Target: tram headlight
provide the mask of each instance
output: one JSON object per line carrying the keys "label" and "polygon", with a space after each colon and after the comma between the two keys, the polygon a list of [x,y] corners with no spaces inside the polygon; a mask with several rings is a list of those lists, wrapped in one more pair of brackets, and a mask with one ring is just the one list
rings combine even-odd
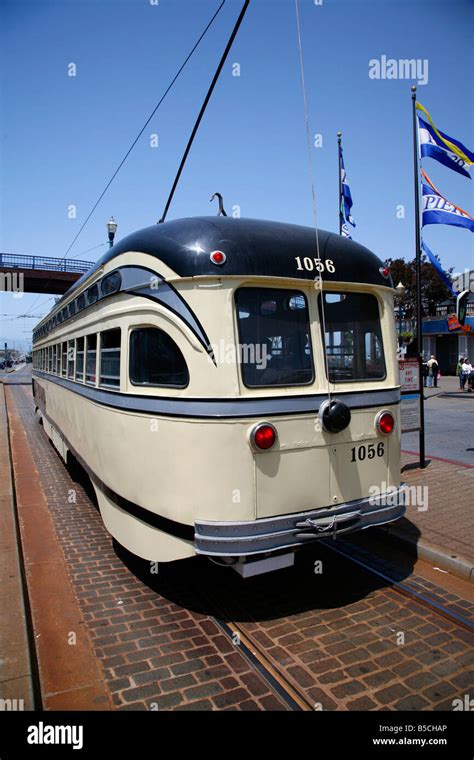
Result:
{"label": "tram headlight", "polygon": [[375,420],[375,425],[377,430],[384,435],[388,435],[392,433],[395,427],[395,419],[392,413],[385,410],[378,413]]}
{"label": "tram headlight", "polygon": [[274,445],[277,439],[277,432],[275,427],[269,423],[260,423],[251,430],[250,436],[250,440],[254,448],[258,450],[268,450]]}

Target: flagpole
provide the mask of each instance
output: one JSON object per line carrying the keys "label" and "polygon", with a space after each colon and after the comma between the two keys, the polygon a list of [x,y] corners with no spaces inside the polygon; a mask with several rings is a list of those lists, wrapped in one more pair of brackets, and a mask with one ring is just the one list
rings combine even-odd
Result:
{"label": "flagpole", "polygon": [[339,177],[339,234],[342,234],[343,219],[342,208],[342,178],[341,155],[341,140],[342,134],[339,130],[337,133],[338,147],[338,155]]}
{"label": "flagpole", "polygon": [[419,409],[420,417],[419,440],[419,450],[420,468],[426,468],[425,451],[425,435],[423,381],[423,352],[422,319],[423,316],[422,307],[421,274],[421,251],[420,218],[419,177],[419,162],[417,128],[416,101],[416,86],[412,86],[413,149],[414,163],[415,218],[416,271],[416,303],[417,345],[419,365]]}

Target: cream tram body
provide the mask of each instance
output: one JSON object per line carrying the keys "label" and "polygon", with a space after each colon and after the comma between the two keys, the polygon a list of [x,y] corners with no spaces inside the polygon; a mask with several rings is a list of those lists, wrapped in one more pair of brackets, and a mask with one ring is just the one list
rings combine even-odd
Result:
{"label": "cream tram body", "polygon": [[[394,521],[404,513],[400,474],[399,389],[392,285],[379,259],[365,248],[332,234],[320,232],[320,258],[316,257],[314,230],[292,225],[217,217],[179,220],[141,230],[118,243],[67,293],[35,330],[33,352],[33,394],[46,431],[64,458],[70,453],[86,468],[94,486],[107,531],[132,552],[151,561],[169,561],[202,554],[240,565],[267,558],[263,570],[279,566],[276,559],[319,537]],[[351,419],[334,426],[322,412],[327,409],[332,400]],[[260,449],[254,432],[260,427],[274,439],[268,449]],[[393,418],[393,431],[380,428],[381,414]]]}

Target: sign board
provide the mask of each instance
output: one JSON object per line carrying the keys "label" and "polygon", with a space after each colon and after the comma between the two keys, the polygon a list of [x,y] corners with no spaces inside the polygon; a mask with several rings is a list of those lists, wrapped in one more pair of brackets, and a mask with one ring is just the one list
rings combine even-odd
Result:
{"label": "sign board", "polygon": [[401,426],[401,432],[404,433],[418,431],[420,428],[420,398],[419,393],[413,394],[406,393],[401,396],[400,416]]}
{"label": "sign board", "polygon": [[401,428],[402,433],[420,431],[420,405],[419,382],[419,363],[417,358],[399,360],[401,400],[400,412]]}
{"label": "sign board", "polygon": [[447,319],[448,331],[460,330],[464,332],[468,333],[472,332],[472,328],[468,325],[461,325],[458,321],[455,315],[450,315]]}
{"label": "sign board", "polygon": [[400,378],[400,384],[402,393],[405,391],[419,391],[419,366],[418,359],[413,359],[399,360]]}

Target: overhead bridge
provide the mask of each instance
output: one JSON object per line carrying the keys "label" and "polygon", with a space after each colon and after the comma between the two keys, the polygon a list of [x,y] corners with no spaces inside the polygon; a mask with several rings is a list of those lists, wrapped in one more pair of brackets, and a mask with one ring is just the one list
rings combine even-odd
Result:
{"label": "overhead bridge", "polygon": [[0,253],[0,292],[18,292],[58,295],[62,295],[86,272],[92,267],[93,263],[80,260],[19,254]]}

